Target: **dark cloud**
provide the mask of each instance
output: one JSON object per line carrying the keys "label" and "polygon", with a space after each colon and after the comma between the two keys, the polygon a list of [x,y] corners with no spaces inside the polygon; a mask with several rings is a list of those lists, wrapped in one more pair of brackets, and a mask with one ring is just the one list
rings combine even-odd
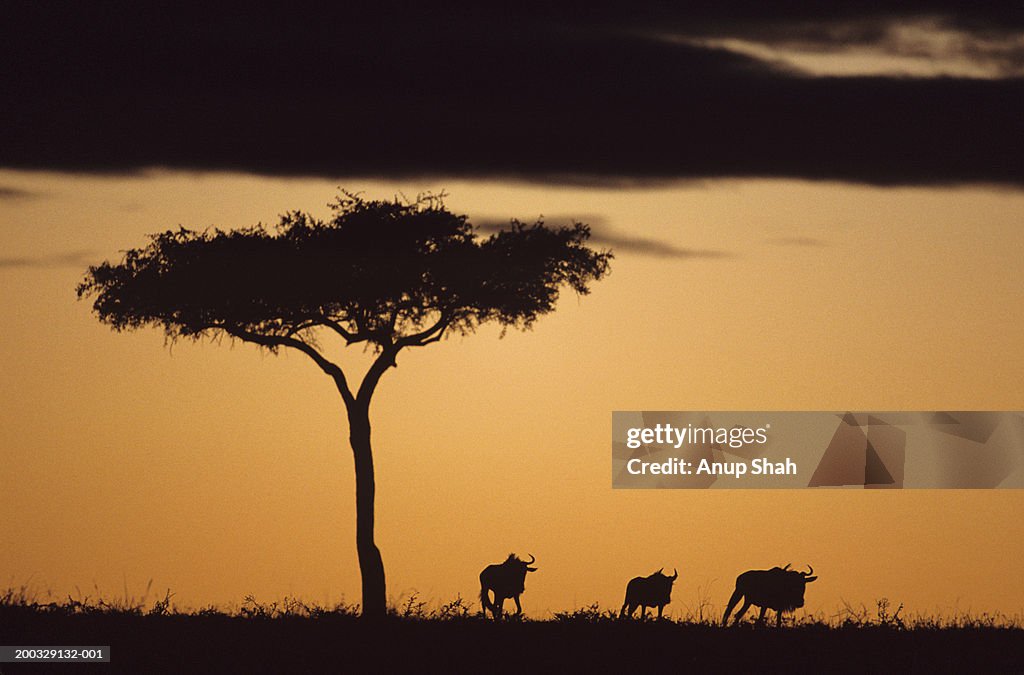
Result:
{"label": "dark cloud", "polygon": [[84,269],[93,262],[95,251],[83,250],[76,250],[58,254],[37,256],[0,256],[0,269],[33,269],[67,267],[75,267]]}
{"label": "dark cloud", "polygon": [[679,247],[672,243],[655,239],[617,234],[603,233],[597,233],[591,238],[593,243],[609,247],[613,252],[628,253],[660,258],[685,259],[721,259],[734,257],[730,252],[716,249],[699,249]]}
{"label": "dark cloud", "polygon": [[457,12],[399,4],[350,9],[338,17],[300,12],[291,4],[276,9],[212,10],[191,17],[175,6],[128,3],[12,3],[0,35],[0,87],[6,102],[0,110],[0,166],[97,172],[130,171],[153,166],[195,170],[234,170],[283,175],[411,177],[431,175],[539,180],[625,187],[666,180],[757,176],[852,181],[883,185],[975,182],[1024,185],[1024,133],[1024,80],[912,79],[893,77],[814,78],[724,50],[648,39],[651,28],[690,35],[750,35],[762,25],[781,27],[888,19],[928,14],[976,32],[1009,29],[1022,23],[1012,12],[945,3],[909,3],[895,11],[864,13],[864,3],[687,3],[685,9],[597,2],[584,13],[540,5],[512,11],[467,7]]}
{"label": "dark cloud", "polygon": [[[556,226],[567,225],[576,222],[582,222],[592,226],[590,243],[597,246],[610,248],[614,253],[627,253],[659,258],[680,259],[720,259],[733,257],[730,252],[714,249],[700,249],[680,247],[670,242],[662,240],[616,233],[611,233],[603,216],[589,215],[575,217],[559,215],[542,219],[548,224]],[[471,221],[483,232],[494,232],[509,228],[510,220],[484,219]],[[521,222],[533,222],[529,219],[521,219]]]}
{"label": "dark cloud", "polygon": [[38,193],[14,187],[0,185],[0,200],[17,200],[30,199],[39,196]]}
{"label": "dark cloud", "polygon": [[853,44],[869,44],[887,39],[892,25],[931,21],[949,29],[986,37],[1019,35],[1024,26],[1024,13],[1019,2],[1002,3],[929,0],[920,2],[868,3],[859,1],[797,2],[703,2],[698,1],[683,8],[642,5],[616,19],[612,8],[604,19],[653,31],[673,31],[697,37],[729,37],[769,42],[803,43],[831,49]]}
{"label": "dark cloud", "polygon": [[649,27],[647,35],[652,39],[669,39],[697,45],[730,47],[743,50],[739,45],[747,46],[745,53],[761,56],[760,52],[750,51],[753,47],[767,48],[766,56],[775,50],[777,59],[785,60],[787,54],[823,54],[862,58],[866,55],[891,58],[890,73],[898,74],[905,65],[899,60],[909,58],[931,63],[932,70],[949,74],[966,73],[990,77],[1014,77],[1024,75],[1024,27],[1010,23],[1005,25],[958,21],[955,15],[931,14],[896,16],[880,13],[854,17],[831,17],[791,22],[767,20],[756,25],[724,27],[729,29],[673,34],[660,27]]}
{"label": "dark cloud", "polygon": [[502,177],[519,182],[535,184],[553,184],[565,187],[624,190],[655,189],[670,186],[705,187],[709,182],[701,178],[656,177],[646,176],[642,177],[623,175],[604,175],[581,173],[574,174],[545,172],[538,172],[533,173],[511,174]]}

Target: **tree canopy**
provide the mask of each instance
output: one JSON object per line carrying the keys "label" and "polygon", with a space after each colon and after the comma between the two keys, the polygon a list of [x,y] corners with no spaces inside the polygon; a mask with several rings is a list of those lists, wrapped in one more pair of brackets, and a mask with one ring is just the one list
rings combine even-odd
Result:
{"label": "tree canopy", "polygon": [[95,296],[94,309],[100,320],[118,330],[159,325],[169,338],[194,337],[219,329],[241,338],[258,334],[271,339],[270,349],[313,328],[326,326],[350,343],[368,342],[377,350],[425,344],[440,338],[445,331],[468,332],[487,320],[518,328],[529,327],[537,317],[553,310],[561,285],[586,295],[590,282],[607,274],[611,253],[594,251],[584,245],[591,232],[581,223],[554,229],[539,222],[529,225],[513,220],[510,228],[481,239],[465,216],[450,212],[439,197],[429,195],[411,202],[366,200],[344,192],[332,205],[333,217],[323,221],[299,210],[285,213],[273,229],[260,225],[232,231],[176,229],[153,235],[147,247],[127,251],[120,263],[105,262],[91,268],[77,289],[79,296]]}

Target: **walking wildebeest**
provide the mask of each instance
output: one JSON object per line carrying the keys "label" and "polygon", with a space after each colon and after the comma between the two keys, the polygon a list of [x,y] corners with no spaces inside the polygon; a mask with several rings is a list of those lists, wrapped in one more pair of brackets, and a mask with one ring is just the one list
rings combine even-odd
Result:
{"label": "walking wildebeest", "polygon": [[646,618],[646,608],[651,607],[657,607],[658,619],[662,618],[663,607],[670,602],[670,596],[673,584],[678,577],[676,568],[672,577],[662,574],[662,568],[647,577],[636,577],[628,582],[624,602],[620,612],[620,618],[627,616],[632,617],[637,607],[641,606],[641,618]]}
{"label": "walking wildebeest", "polygon": [[727,625],[729,614],[742,597],[745,602],[735,616],[734,625],[738,623],[751,604],[761,607],[757,623],[762,623],[767,609],[776,610],[777,625],[781,625],[782,612],[790,611],[804,606],[804,593],[806,584],[816,580],[818,576],[813,576],[813,567],[809,567],[809,572],[790,571],[788,563],[784,568],[776,567],[769,570],[751,570],[737,576],[735,590],[730,599],[723,617],[723,625]]}
{"label": "walking wildebeest", "polygon": [[[503,604],[506,599],[511,598],[515,601],[517,615],[522,613],[519,595],[523,593],[526,573],[536,571],[537,568],[529,566],[535,562],[534,556],[530,555],[531,561],[524,561],[510,553],[508,557],[503,563],[489,565],[479,575],[481,585],[480,598],[483,608],[483,613],[485,617],[489,608],[495,619],[500,619],[503,611]],[[494,602],[490,601],[489,594],[492,590],[494,595]]]}

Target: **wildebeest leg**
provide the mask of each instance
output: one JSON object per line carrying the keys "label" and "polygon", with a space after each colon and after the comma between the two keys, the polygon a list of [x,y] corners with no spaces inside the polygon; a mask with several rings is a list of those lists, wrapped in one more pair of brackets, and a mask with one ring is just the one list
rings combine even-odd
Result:
{"label": "wildebeest leg", "polygon": [[760,610],[760,613],[757,622],[758,625],[763,624],[765,615],[768,607],[762,606]]}
{"label": "wildebeest leg", "polygon": [[485,619],[488,609],[491,609],[493,615],[493,608],[489,604],[489,597],[490,593],[486,588],[482,588],[481,591],[480,598],[482,606],[482,613]]}
{"label": "wildebeest leg", "polygon": [[734,625],[738,625],[743,615],[744,615],[751,605],[751,601],[746,600],[740,609],[735,616]]}
{"label": "wildebeest leg", "polygon": [[519,595],[518,595],[513,596],[513,597],[516,607],[516,615],[521,615],[522,613],[522,609],[521,607]]}
{"label": "wildebeest leg", "polygon": [[641,620],[646,620],[646,615],[647,605],[643,604],[640,605],[641,609]]}
{"label": "wildebeest leg", "polygon": [[495,591],[495,596],[494,607],[493,611],[495,616],[495,619],[499,620],[502,618],[503,610],[503,605],[506,598],[499,595]]}
{"label": "wildebeest leg", "polygon": [[777,623],[777,627],[781,627],[782,617],[782,611],[780,610],[776,610],[777,614],[776,613]]}
{"label": "wildebeest leg", "polygon": [[659,604],[657,607],[657,617],[659,620],[663,618],[663,609],[664,605]]}
{"label": "wildebeest leg", "polygon": [[738,602],[743,596],[739,589],[736,589],[732,595],[727,605],[722,621],[723,625],[727,625],[729,615]]}

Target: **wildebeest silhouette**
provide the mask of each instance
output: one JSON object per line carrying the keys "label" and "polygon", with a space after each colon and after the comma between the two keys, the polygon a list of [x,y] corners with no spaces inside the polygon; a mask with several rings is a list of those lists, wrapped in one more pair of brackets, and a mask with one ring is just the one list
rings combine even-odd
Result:
{"label": "wildebeest silhouette", "polygon": [[624,603],[620,611],[620,618],[633,615],[637,607],[641,606],[641,618],[646,618],[646,608],[656,606],[659,620],[663,613],[663,607],[670,602],[670,596],[673,584],[678,577],[678,573],[676,569],[671,577],[663,574],[663,567],[654,573],[646,577],[636,577],[629,581],[627,585]]}
{"label": "wildebeest silhouette", "polygon": [[[516,615],[520,615],[522,611],[519,597],[524,591],[525,577],[528,572],[535,572],[537,568],[529,566],[535,563],[535,557],[531,554],[529,562],[521,560],[514,554],[510,553],[508,557],[503,563],[489,565],[479,575],[481,585],[480,598],[483,608],[483,613],[486,618],[488,608],[492,613],[495,619],[500,619],[503,611],[503,604],[506,599],[511,598],[515,601],[516,609]],[[494,602],[490,601],[489,594],[492,590],[494,595]]]}
{"label": "wildebeest silhouette", "polygon": [[813,567],[809,566],[809,571],[805,572],[790,571],[788,563],[785,567],[775,567],[769,570],[753,570],[742,573],[737,577],[735,590],[730,599],[723,616],[723,625],[727,625],[729,614],[742,597],[745,602],[735,616],[734,625],[738,623],[751,604],[761,607],[757,623],[763,622],[767,609],[776,610],[777,625],[781,625],[782,612],[791,611],[804,606],[804,593],[806,584],[814,581],[819,577],[813,576]]}

